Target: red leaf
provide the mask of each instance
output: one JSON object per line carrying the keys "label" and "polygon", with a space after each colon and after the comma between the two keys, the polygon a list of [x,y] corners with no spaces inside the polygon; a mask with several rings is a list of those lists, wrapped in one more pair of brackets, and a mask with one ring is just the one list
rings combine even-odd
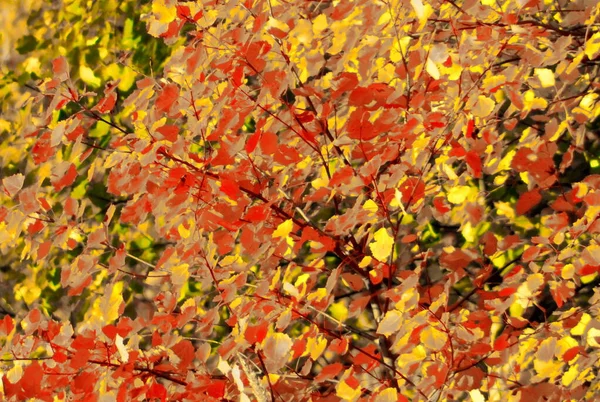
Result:
{"label": "red leaf", "polygon": [[326,366],[322,368],[320,372],[315,379],[316,384],[317,383],[332,379],[336,377],[345,367],[340,363],[334,363]]}
{"label": "red leaf", "polygon": [[23,375],[20,381],[20,385],[24,391],[24,395],[28,398],[34,398],[40,393],[41,389],[42,381],[44,372],[42,368],[38,362],[34,362],[25,368]]}
{"label": "red leaf", "polygon": [[116,103],[117,99],[117,97],[115,93],[112,93],[108,94],[102,99],[100,101],[96,106],[96,109],[101,113],[107,113],[111,111],[114,107]]}
{"label": "red leaf", "polygon": [[504,333],[503,333],[494,341],[494,345],[493,347],[495,351],[502,351],[509,347],[510,345],[508,341],[508,334]]}
{"label": "red leaf", "polygon": [[345,338],[341,338],[343,339],[334,339],[330,344],[328,348],[332,353],[339,355],[343,355],[347,352],[349,343],[347,339]]}
{"label": "red leaf", "polygon": [[579,271],[579,275],[584,276],[594,274],[600,271],[600,265],[591,265],[587,264],[580,268]]}
{"label": "red leaf", "polygon": [[238,198],[240,195],[240,190],[238,185],[234,181],[226,179],[222,179],[221,182],[220,190],[227,195],[230,199],[234,200]]}
{"label": "red leaf", "polygon": [[206,385],[205,391],[208,395],[214,398],[222,398],[225,394],[226,385],[225,381],[211,381],[207,387]]}
{"label": "red leaf", "polygon": [[563,355],[563,361],[565,362],[569,362],[574,359],[577,355],[579,355],[581,350],[579,346],[574,346],[566,351]]}
{"label": "red leaf", "polygon": [[272,133],[268,132],[264,132],[261,137],[259,141],[262,153],[271,155],[278,151],[278,139],[276,135]]}
{"label": "red leaf", "polygon": [[150,387],[148,391],[147,392],[146,397],[151,399],[153,398],[157,398],[161,400],[161,402],[167,401],[166,400],[167,395],[167,391],[166,389],[163,385],[156,382],[154,382]]}
{"label": "red leaf", "polygon": [[537,246],[532,246],[534,247],[530,247],[526,250],[525,251],[522,256],[522,260],[525,262],[529,262],[533,260],[540,254],[542,250],[541,248]]}
{"label": "red leaf", "polygon": [[51,181],[55,191],[57,192],[74,183],[77,176],[77,171],[74,164],[65,161],[55,167]]}
{"label": "red leaf", "polygon": [[446,203],[444,198],[442,197],[437,197],[433,199],[433,203],[436,209],[439,213],[444,214],[450,211],[451,209]]}
{"label": "red leaf", "polygon": [[335,85],[335,89],[332,94],[332,98],[337,98],[341,94],[345,92],[353,89],[357,87],[359,83],[356,73],[344,72],[337,77],[336,76],[335,83],[338,85]]}
{"label": "red leaf", "polygon": [[107,325],[102,328],[102,331],[109,339],[114,340],[117,334],[117,330],[116,326],[112,325]]}
{"label": "red leaf", "polygon": [[57,58],[52,61],[52,66],[55,77],[59,79],[60,81],[64,81],[68,79],[69,69],[69,67],[66,58],[63,56]]}
{"label": "red leaf", "polygon": [[96,375],[92,373],[84,371],[75,377],[72,384],[72,389],[74,393],[80,393],[89,394],[93,392],[97,379]]}
{"label": "red leaf", "polygon": [[409,178],[401,185],[399,190],[402,194],[402,202],[406,204],[414,204],[425,196],[425,184],[422,180],[412,177],[414,178]]}
{"label": "red leaf", "polygon": [[48,254],[52,244],[52,243],[51,239],[42,243],[38,246],[37,259],[38,261],[46,257]]}
{"label": "red leaf", "polygon": [[417,235],[413,234],[411,234],[404,236],[401,240],[401,241],[403,244],[407,244],[413,242],[418,239]]}
{"label": "red leaf", "polygon": [[500,297],[507,297],[517,292],[518,289],[515,287],[509,287],[501,290],[498,293]]}
{"label": "red leaf", "polygon": [[63,352],[60,350],[56,350],[53,355],[52,357],[55,362],[59,363],[63,363],[67,361],[68,360],[68,356]]}
{"label": "red leaf", "polygon": [[161,134],[164,138],[165,139],[171,142],[175,142],[177,140],[179,131],[179,127],[174,125],[165,125],[156,129],[157,132]]}
{"label": "red leaf", "polygon": [[520,215],[524,214],[540,203],[542,199],[539,188],[523,193],[519,198],[516,205],[516,212]]}
{"label": "red leaf", "polygon": [[258,144],[259,140],[261,136],[261,132],[262,131],[258,130],[256,132],[252,134],[246,143],[245,148],[246,152],[248,153],[252,153],[255,149]]}
{"label": "red leaf", "polygon": [[32,149],[33,158],[35,163],[39,165],[40,164],[47,161],[51,157],[55,154],[55,148],[50,145],[51,137],[51,133],[47,132],[40,136],[35,144]]}
{"label": "red leaf", "polygon": [[255,326],[249,325],[246,330],[244,334],[246,340],[251,344],[260,343],[264,340],[266,336],[268,331],[268,327],[269,323],[265,321]]}
{"label": "red leaf", "polygon": [[44,229],[45,225],[44,224],[41,220],[36,220],[36,221],[32,223],[28,226],[27,230],[29,234],[34,234],[39,232]]}
{"label": "red leaf", "polygon": [[175,84],[167,84],[163,89],[157,99],[155,104],[158,112],[169,112],[173,104],[179,95],[179,87]]}
{"label": "red leaf", "polygon": [[194,354],[195,350],[193,346],[189,340],[182,340],[171,348],[174,353],[181,359],[178,365],[177,365],[180,370],[186,370],[190,365],[193,361],[195,356]]}
{"label": "red leaf", "polygon": [[465,136],[468,138],[472,138],[472,135],[474,131],[474,120],[472,119],[470,119],[467,124],[467,126]]}
{"label": "red leaf", "polygon": [[261,222],[265,220],[267,218],[268,214],[268,207],[267,207],[263,205],[257,205],[249,208],[247,212],[244,217],[245,220],[252,222]]}
{"label": "red leaf", "polygon": [[14,327],[14,323],[13,319],[9,316],[7,315],[6,314],[2,320],[0,320],[0,334],[4,335],[5,336],[11,333],[11,332]]}
{"label": "red leaf", "polygon": [[478,154],[474,151],[470,151],[465,155],[465,160],[468,165],[473,171],[474,177],[477,178],[481,178],[482,172],[482,167],[481,160]]}

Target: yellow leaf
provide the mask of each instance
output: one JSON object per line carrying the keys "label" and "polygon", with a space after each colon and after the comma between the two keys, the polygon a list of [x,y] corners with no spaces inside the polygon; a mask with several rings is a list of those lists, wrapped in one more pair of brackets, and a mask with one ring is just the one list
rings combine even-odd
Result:
{"label": "yellow leaf", "polygon": [[535,109],[544,109],[547,107],[548,103],[544,98],[536,97],[534,91],[529,90],[524,93],[523,99],[524,103],[524,110],[529,111]]}
{"label": "yellow leaf", "polygon": [[403,316],[398,310],[392,310],[387,312],[377,328],[377,333],[382,335],[389,336],[394,333],[398,331],[402,323]]}
{"label": "yellow leaf", "polygon": [[313,25],[312,27],[314,35],[318,35],[322,32],[328,28],[327,16],[324,14],[319,14],[317,17],[312,20]]}
{"label": "yellow leaf", "polygon": [[355,402],[361,395],[361,391],[360,387],[356,388],[357,389],[353,388],[348,384],[344,381],[340,381],[336,387],[336,395],[345,401],[350,401]]}
{"label": "yellow leaf", "polygon": [[291,232],[293,228],[293,223],[292,219],[288,219],[280,224],[277,228],[273,233],[272,236],[273,238],[280,237],[287,237]]}
{"label": "yellow leaf", "polygon": [[327,346],[327,340],[323,337],[318,338],[320,339],[309,338],[307,342],[307,349],[310,353],[310,356],[313,361],[317,360],[325,350]]}
{"label": "yellow leaf", "polygon": [[403,57],[407,54],[409,43],[410,45],[411,38],[410,36],[406,36],[398,40],[396,37],[394,40],[393,45],[390,51],[390,59],[393,63],[397,63],[401,61]]}
{"label": "yellow leaf", "polygon": [[543,88],[551,87],[555,85],[555,79],[554,74],[550,69],[544,68],[538,68],[536,69],[535,70],[535,74],[538,78]]}
{"label": "yellow leaf", "polygon": [[79,73],[80,77],[85,83],[94,87],[99,87],[101,84],[101,79],[96,76],[95,75],[92,69],[84,65],[81,65],[79,69]]}
{"label": "yellow leaf", "polygon": [[436,80],[440,78],[440,72],[436,65],[432,60],[428,58],[426,64],[426,70],[434,80],[435,78]]}
{"label": "yellow leaf", "polygon": [[171,269],[171,281],[175,288],[179,292],[186,283],[190,276],[189,271],[189,265],[185,263],[174,266]]}
{"label": "yellow leaf", "polygon": [[331,316],[339,321],[343,322],[347,319],[348,315],[348,309],[342,300],[338,302],[333,304],[329,307],[329,313]]}
{"label": "yellow leaf", "polygon": [[190,228],[188,228],[184,225],[186,224],[179,224],[177,228],[178,232],[183,239],[186,239],[190,237],[191,232]]}
{"label": "yellow leaf", "polygon": [[417,16],[420,22],[420,29],[422,28],[433,11],[432,7],[428,4],[423,4],[423,0],[411,0],[411,4],[414,9]]}
{"label": "yellow leaf", "polygon": [[174,20],[177,14],[177,10],[175,6],[172,1],[158,0],[154,0],[152,4],[152,11],[155,16],[159,22],[163,24],[167,24]]}
{"label": "yellow leaf", "polygon": [[475,192],[475,195],[477,191],[475,188],[468,186],[455,186],[449,190],[447,197],[449,202],[453,204],[461,204],[465,202],[468,198],[472,198]]}
{"label": "yellow leaf", "polygon": [[480,117],[481,118],[489,116],[494,109],[496,105],[493,100],[482,95],[480,95],[475,106],[472,110],[472,114],[476,117]]}
{"label": "yellow leaf", "polygon": [[587,57],[591,60],[595,58],[600,52],[600,32],[597,32],[586,42],[584,52]]}
{"label": "yellow leaf", "polygon": [[380,392],[377,396],[375,400],[375,402],[397,402],[398,400],[398,394],[396,389],[394,388],[386,388],[386,389]]}
{"label": "yellow leaf", "polygon": [[377,260],[381,261],[385,261],[391,254],[394,243],[394,239],[390,236],[386,228],[380,228],[374,235],[374,241],[371,242],[369,246],[373,255]]}
{"label": "yellow leaf", "polygon": [[483,395],[480,390],[476,389],[469,391],[470,396],[472,401],[475,402],[485,402],[485,399]]}
{"label": "yellow leaf", "polygon": [[372,200],[368,199],[363,205],[363,209],[367,210],[368,212],[372,214],[377,212],[378,211],[378,207],[376,203]]}
{"label": "yellow leaf", "polygon": [[447,335],[443,332],[432,326],[426,326],[420,334],[420,339],[424,346],[432,350],[437,351],[444,347],[446,343],[447,339]]}
{"label": "yellow leaf", "polygon": [[566,373],[563,374],[562,378],[562,382],[563,386],[567,387],[577,378],[581,371],[581,368],[576,364],[571,366],[570,366]]}
{"label": "yellow leaf", "polygon": [[100,298],[96,299],[92,307],[86,312],[84,321],[87,327],[95,329],[100,329],[105,325],[114,321],[118,318],[121,312],[121,307],[123,304],[123,300],[122,296],[123,292],[123,282],[119,282],[107,285],[104,291],[104,295]]}

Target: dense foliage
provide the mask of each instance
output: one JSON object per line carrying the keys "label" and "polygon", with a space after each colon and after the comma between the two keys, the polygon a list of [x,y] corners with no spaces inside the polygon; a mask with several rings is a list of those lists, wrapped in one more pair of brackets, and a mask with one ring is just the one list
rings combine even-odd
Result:
{"label": "dense foliage", "polygon": [[600,8],[595,0],[261,0],[227,1],[39,0],[4,8],[3,18],[25,32],[4,32],[1,72],[0,223],[0,372],[4,400],[160,401],[338,401],[484,401],[591,400],[600,395],[600,292],[600,121],[599,116]]}

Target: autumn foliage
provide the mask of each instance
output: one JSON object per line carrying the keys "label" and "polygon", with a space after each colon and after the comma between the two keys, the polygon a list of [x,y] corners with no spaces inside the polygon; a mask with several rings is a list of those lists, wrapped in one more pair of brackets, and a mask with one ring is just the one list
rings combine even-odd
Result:
{"label": "autumn foliage", "polygon": [[600,109],[599,100],[600,30],[598,2],[581,0],[270,0],[200,1],[66,0],[58,2],[28,1],[27,27],[2,65],[0,148],[0,365],[2,400],[83,401],[538,401],[593,400],[599,396],[600,338]]}

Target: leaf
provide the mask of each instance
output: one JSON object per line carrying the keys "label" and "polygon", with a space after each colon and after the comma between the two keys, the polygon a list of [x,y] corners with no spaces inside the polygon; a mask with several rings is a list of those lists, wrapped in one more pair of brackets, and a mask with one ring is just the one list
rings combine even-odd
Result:
{"label": "leaf", "polygon": [[118,333],[115,337],[115,345],[116,347],[120,357],[120,361],[123,363],[127,363],[129,359],[129,353],[126,348],[123,341],[124,340]]}
{"label": "leaf", "polygon": [[420,339],[424,346],[433,351],[438,351],[442,349],[446,344],[448,338],[447,334],[443,332],[432,326],[427,326],[420,332]]}
{"label": "leaf", "polygon": [[378,207],[376,203],[373,200],[369,199],[363,205],[363,209],[367,210],[370,213],[375,213],[378,211]]}
{"label": "leaf", "polygon": [[485,398],[481,392],[480,390],[476,389],[469,391],[469,394],[473,402],[485,402]]}
{"label": "leaf", "polygon": [[55,77],[61,81],[66,81],[69,77],[69,66],[65,57],[62,56],[57,58],[52,61],[53,70]]}
{"label": "leaf", "polygon": [[25,35],[18,40],[16,50],[18,53],[23,55],[32,51],[36,48],[38,42],[36,37],[32,35]]}
{"label": "leaf", "polygon": [[394,239],[390,236],[386,228],[380,228],[374,235],[374,240],[368,245],[372,253],[373,257],[380,261],[386,261],[391,254],[394,244]]}
{"label": "leaf", "polygon": [[543,68],[537,68],[533,71],[538,78],[543,88],[553,87],[555,84],[555,79],[554,74],[551,69]]}
{"label": "leaf", "polygon": [[13,328],[14,328],[14,322],[12,318],[8,315],[5,315],[3,319],[1,320],[0,321],[0,335],[7,336],[11,333]]}
{"label": "leaf", "polygon": [[474,151],[469,151],[465,156],[465,160],[466,162],[473,172],[473,177],[477,178],[481,178],[482,176],[482,165],[480,155],[478,154]]}
{"label": "leaf", "polygon": [[484,118],[490,115],[494,109],[496,105],[494,101],[486,96],[480,95],[478,98],[477,102],[471,111],[475,117]]}
{"label": "leaf", "polygon": [[277,229],[272,234],[273,238],[278,238],[285,237],[289,236],[289,235],[293,229],[293,220],[289,219],[285,221],[278,225]]}
{"label": "leaf", "polygon": [[375,402],[391,402],[406,401],[406,397],[405,399],[401,394],[399,397],[397,390],[394,388],[387,388],[383,390],[375,397]]}
{"label": "leaf", "polygon": [[55,191],[57,192],[74,183],[77,177],[77,172],[75,164],[65,161],[54,167],[51,181]]}
{"label": "leaf", "polygon": [[93,87],[99,87],[101,84],[101,79],[95,75],[93,70],[87,66],[83,65],[81,65],[79,69],[79,74],[81,79],[87,84]]}
{"label": "leaf", "polygon": [[[339,382],[336,386],[336,395],[343,400],[352,402],[356,401],[360,398],[361,394],[361,390],[360,386],[352,386],[356,381],[354,377],[350,377],[350,378]],[[352,385],[348,384],[352,381]]]}
{"label": "leaf", "polygon": [[584,50],[584,54],[591,60],[595,59],[598,54],[600,54],[600,32],[596,32],[586,41]]}
{"label": "leaf", "polygon": [[389,336],[398,331],[402,324],[403,316],[399,311],[395,310],[391,310],[386,313],[384,317],[379,324],[377,329],[377,333],[382,335]]}
{"label": "leaf", "polygon": [[21,173],[4,178],[2,182],[4,189],[5,194],[12,198],[20,191],[24,183],[25,177]]}
{"label": "leaf", "polygon": [[439,70],[436,65],[432,60],[428,58],[426,64],[426,70],[430,75],[432,78],[436,79],[436,80],[440,78],[440,74]]}
{"label": "leaf", "polygon": [[467,125],[465,134],[466,138],[473,138],[473,135],[475,126],[474,121],[473,119],[469,119]]}
{"label": "leaf", "polygon": [[174,125],[165,125],[156,129],[156,131],[162,135],[164,139],[165,139],[171,142],[175,142],[177,140],[179,132],[179,127]]}
{"label": "leaf", "polygon": [[316,382],[322,382],[337,377],[340,372],[345,368],[341,363],[333,363],[323,367],[320,372],[315,379]]}
{"label": "leaf", "polygon": [[539,188],[523,193],[519,198],[516,205],[516,211],[518,215],[523,215],[529,211],[541,202],[542,198]]}
{"label": "leaf", "polygon": [[166,112],[168,113],[172,106],[175,102],[179,96],[179,87],[175,84],[168,84],[163,88],[155,102],[155,106],[158,112]]}
{"label": "leaf", "polygon": [[424,4],[422,0],[411,0],[410,2],[420,22],[420,25],[422,28],[433,11],[432,7],[428,4]]}
{"label": "leaf", "polygon": [[264,339],[263,349],[266,359],[265,363],[267,366],[269,372],[276,372],[284,366],[290,356],[290,353],[293,343],[291,339],[287,334],[281,333],[274,333],[267,336],[265,340]]}
{"label": "leaf", "polygon": [[467,186],[455,186],[450,189],[447,198],[449,202],[456,205],[463,204],[467,199],[471,199],[473,196],[477,194],[477,190],[473,187]]}

